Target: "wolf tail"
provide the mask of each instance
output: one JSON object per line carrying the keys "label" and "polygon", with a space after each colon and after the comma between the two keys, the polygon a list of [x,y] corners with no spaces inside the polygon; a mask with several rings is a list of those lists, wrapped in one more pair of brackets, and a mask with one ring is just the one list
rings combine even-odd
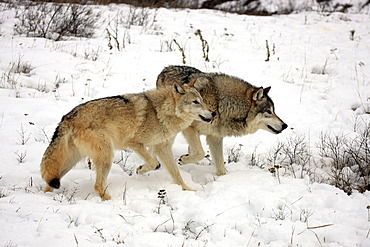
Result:
{"label": "wolf tail", "polygon": [[71,137],[71,130],[62,128],[63,120],[56,129],[51,141],[43,156],[42,161],[40,166],[41,170],[42,177],[50,187],[46,186],[45,191],[50,191],[54,189],[58,189],[60,186],[60,181],[61,177],[65,175],[77,162],[80,158],[78,154],[77,148],[71,143],[74,143],[70,141]]}

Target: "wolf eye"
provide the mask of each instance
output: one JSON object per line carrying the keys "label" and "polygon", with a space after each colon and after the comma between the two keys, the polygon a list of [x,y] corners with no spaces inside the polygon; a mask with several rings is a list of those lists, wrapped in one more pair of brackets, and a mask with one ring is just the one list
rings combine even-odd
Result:
{"label": "wolf eye", "polygon": [[265,111],[269,114],[272,114],[272,111],[270,110]]}
{"label": "wolf eye", "polygon": [[199,101],[195,100],[192,102],[195,104],[200,104]]}

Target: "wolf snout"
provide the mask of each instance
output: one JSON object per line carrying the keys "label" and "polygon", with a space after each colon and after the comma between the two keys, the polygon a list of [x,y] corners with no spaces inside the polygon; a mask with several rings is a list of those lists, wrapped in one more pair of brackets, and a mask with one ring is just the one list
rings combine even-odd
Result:
{"label": "wolf snout", "polygon": [[284,123],[281,125],[277,126],[267,125],[268,128],[272,133],[279,134],[288,127],[288,125]]}
{"label": "wolf snout", "polygon": [[205,122],[210,123],[213,121],[216,115],[216,112],[212,112],[208,115],[207,113],[207,116],[199,115],[199,116],[201,119],[202,120]]}

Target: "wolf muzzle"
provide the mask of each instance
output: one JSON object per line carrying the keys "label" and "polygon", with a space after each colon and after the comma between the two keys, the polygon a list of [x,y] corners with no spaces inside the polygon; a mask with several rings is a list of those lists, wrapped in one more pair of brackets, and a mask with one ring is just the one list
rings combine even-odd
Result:
{"label": "wolf muzzle", "polygon": [[212,123],[216,115],[216,112],[211,112],[211,117],[208,118],[201,115],[198,116],[202,119],[200,120],[203,120],[204,122],[211,123]]}
{"label": "wolf muzzle", "polygon": [[272,127],[273,126],[267,125],[267,127],[271,130],[276,134],[279,134],[280,133],[288,127],[288,125],[284,123],[281,128],[281,130],[277,130]]}

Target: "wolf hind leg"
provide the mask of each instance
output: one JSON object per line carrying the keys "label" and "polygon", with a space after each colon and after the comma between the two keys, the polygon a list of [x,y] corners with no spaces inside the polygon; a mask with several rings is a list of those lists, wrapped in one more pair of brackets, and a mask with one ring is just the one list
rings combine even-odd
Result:
{"label": "wolf hind leg", "polygon": [[188,152],[189,150],[189,154],[182,155],[179,159],[179,165],[183,165],[191,163],[197,163],[204,158],[205,154],[200,140],[200,136],[198,131],[195,128],[190,126],[186,129],[182,131],[183,134],[189,145]]}
{"label": "wolf hind leg", "polygon": [[159,167],[160,165],[156,158],[153,156],[154,148],[150,146],[149,151],[143,144],[137,143],[128,145],[129,147],[130,148],[138,154],[145,162],[145,164],[138,167],[136,171],[138,174],[142,174],[150,171],[155,169]]}
{"label": "wolf hind leg", "polygon": [[148,151],[150,154],[156,161],[157,167],[156,165],[155,170],[159,169],[161,166],[161,165],[154,153],[154,146],[149,146],[148,149]]}
{"label": "wolf hind leg", "polygon": [[112,164],[112,158],[105,157],[109,159],[107,159],[103,162],[100,160],[94,162],[96,162],[95,167],[96,165],[96,182],[94,186],[95,191],[97,192],[102,199],[103,200],[109,200],[112,198],[111,197],[107,190],[108,189],[107,182],[107,178],[111,168]]}
{"label": "wolf hind leg", "polygon": [[111,168],[114,154],[113,149],[114,149],[113,144],[110,140],[109,136],[104,136],[106,134],[92,131],[83,133],[84,139],[80,138],[77,145],[82,147],[85,154],[91,158],[96,170],[96,181],[94,187],[95,190],[103,200],[110,200],[111,197],[107,189],[107,178]]}
{"label": "wolf hind leg", "polygon": [[96,182],[94,186],[95,191],[97,192],[102,199],[103,200],[108,200],[112,199],[107,189],[108,188],[107,183],[107,178],[110,171],[112,165],[113,155],[113,154],[109,155],[101,155],[98,157],[94,157],[92,158],[95,165],[96,173]]}
{"label": "wolf hind leg", "polygon": [[166,167],[173,179],[175,183],[181,186],[183,190],[194,191],[193,189],[186,185],[182,178],[179,170],[176,164],[172,151],[172,146],[174,139],[170,140],[170,141],[156,145],[154,148],[154,152],[155,154],[159,159]]}
{"label": "wolf hind leg", "polygon": [[220,176],[226,174],[226,171],[224,163],[223,150],[223,137],[207,135],[206,137],[207,143],[209,146],[211,154],[211,156],[216,167],[216,175]]}

